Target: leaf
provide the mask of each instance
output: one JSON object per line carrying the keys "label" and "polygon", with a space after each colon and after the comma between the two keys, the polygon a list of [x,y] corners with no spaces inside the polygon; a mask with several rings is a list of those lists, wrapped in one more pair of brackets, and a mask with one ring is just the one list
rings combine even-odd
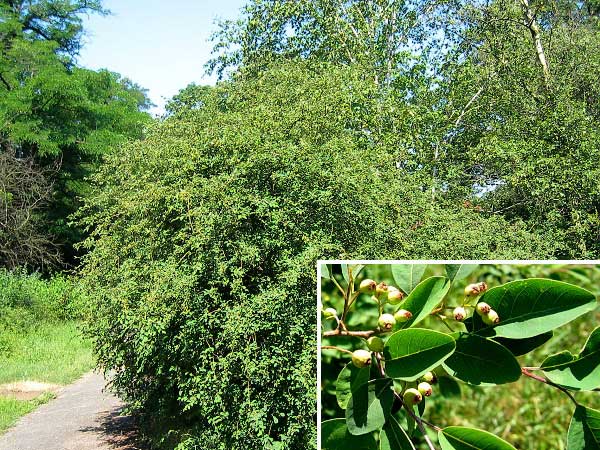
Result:
{"label": "leaf", "polygon": [[[386,422],[380,436],[380,450],[415,450],[414,446],[405,430],[400,425],[392,415]],[[348,447],[349,450],[352,447]]]}
{"label": "leaf", "polygon": [[494,340],[509,349],[514,356],[521,356],[537,348],[545,343],[553,337],[553,332],[549,331],[540,335],[523,339],[495,338]]}
{"label": "leaf", "polygon": [[391,267],[392,274],[398,288],[408,294],[418,285],[426,269],[427,265],[423,264],[393,264]]}
{"label": "leaf", "polygon": [[327,279],[331,279],[331,272],[328,264],[322,264],[321,267],[321,277]]}
{"label": "leaf", "polygon": [[500,438],[486,431],[471,428],[455,426],[451,426],[443,429],[438,432],[438,438],[442,450],[516,450],[513,446]]}
{"label": "leaf", "polygon": [[473,322],[474,330],[480,335],[520,339],[532,337],[545,333],[567,323],[597,307],[597,302],[594,295],[590,292],[574,285],[556,280],[531,278],[531,279],[513,281],[491,289],[482,296],[481,301],[486,302],[497,312],[500,318],[500,323],[490,327],[486,326],[478,315],[474,315]]}
{"label": "leaf", "polygon": [[418,284],[402,304],[402,308],[411,312],[413,316],[410,320],[404,323],[400,324],[400,328],[408,328],[418,323],[427,317],[430,313],[443,299],[447,293],[450,287],[450,281],[444,277],[430,277]]}
{"label": "leaf", "polygon": [[369,381],[370,370],[369,367],[361,368],[356,367],[351,361],[339,373],[336,383],[336,396],[338,404],[342,409],[346,409],[348,403],[350,399],[352,391]]}
{"label": "leaf", "polygon": [[578,405],[575,410],[569,426],[567,437],[567,450],[600,450],[600,411],[588,408]]}
{"label": "leaf", "polygon": [[440,392],[442,396],[447,397],[461,397],[461,390],[460,386],[457,381],[450,377],[443,376],[438,378],[438,383]]}
{"label": "leaf", "polygon": [[465,333],[456,333],[456,351],[442,364],[447,372],[451,375],[473,385],[490,384],[502,384],[516,381],[521,375],[521,367],[512,353],[500,344],[492,340],[476,335]]}
{"label": "leaf", "polygon": [[360,386],[353,392],[347,407],[345,416],[349,432],[354,435],[360,435],[369,433],[382,428],[388,416],[390,415],[394,397],[392,387],[393,383],[391,378],[373,380]]}
{"label": "leaf", "polygon": [[452,336],[433,330],[413,328],[396,332],[387,340],[384,350],[386,373],[389,377],[410,381],[414,381],[428,371],[438,366],[455,351],[455,342]]}
{"label": "leaf", "polygon": [[321,450],[346,450],[350,448],[360,450],[377,450],[377,444],[373,434],[368,434],[357,436],[350,434],[347,427],[345,419],[333,419],[321,422]]}
{"label": "leaf", "polygon": [[355,279],[360,272],[365,266],[366,265],[358,264],[349,265],[347,264],[341,264],[341,268],[343,277],[346,282],[346,283],[350,283],[349,271],[350,272],[352,273],[352,278]]}
{"label": "leaf", "polygon": [[451,281],[457,281],[467,277],[469,275],[478,267],[478,264],[446,264],[445,267],[446,273],[448,277]]}
{"label": "leaf", "polygon": [[565,351],[549,357],[542,363],[541,368],[543,369],[545,376],[553,382],[577,390],[592,390],[600,386],[600,327],[597,327],[590,335],[579,355],[575,356],[569,352]]}

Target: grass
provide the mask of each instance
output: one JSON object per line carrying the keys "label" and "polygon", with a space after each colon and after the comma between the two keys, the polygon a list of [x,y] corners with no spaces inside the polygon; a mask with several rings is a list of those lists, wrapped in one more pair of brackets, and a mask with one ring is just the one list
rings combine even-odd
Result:
{"label": "grass", "polygon": [[69,384],[94,367],[94,361],[92,355],[90,342],[81,337],[75,321],[61,323],[43,323],[35,325],[24,333],[10,334],[7,338],[10,350],[4,354],[0,354],[0,384],[18,381],[29,380],[60,384]]}
{"label": "grass", "polygon": [[[0,384],[24,381],[32,381],[60,385],[70,384],[95,366],[90,342],[82,337],[78,329],[81,312],[82,295],[76,283],[71,279],[60,275],[48,280],[44,279],[38,274],[28,274],[22,271],[11,272],[0,269]],[[23,400],[0,396],[0,433],[4,432],[21,417],[54,397],[54,393],[46,392],[31,400]]]}
{"label": "grass", "polygon": [[50,393],[46,393],[35,399],[27,401],[23,401],[7,398],[0,397],[0,433],[2,433],[12,426],[20,417],[31,412],[40,405],[54,398],[54,394]]}

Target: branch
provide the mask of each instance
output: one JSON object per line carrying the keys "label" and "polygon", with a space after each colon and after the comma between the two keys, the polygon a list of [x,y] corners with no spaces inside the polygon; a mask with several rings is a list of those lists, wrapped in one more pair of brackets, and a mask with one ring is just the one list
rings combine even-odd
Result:
{"label": "branch", "polygon": [[364,331],[350,331],[338,329],[334,330],[323,332],[323,336],[327,337],[336,336],[351,336],[356,337],[367,338],[376,334],[378,334],[378,332],[374,330]]}
{"label": "branch", "polygon": [[579,405],[573,395],[565,388],[543,377],[536,375],[528,370],[532,368],[527,368],[523,367],[521,370],[522,374],[530,378],[548,385],[553,387],[561,391],[567,395],[573,403],[577,406]]}

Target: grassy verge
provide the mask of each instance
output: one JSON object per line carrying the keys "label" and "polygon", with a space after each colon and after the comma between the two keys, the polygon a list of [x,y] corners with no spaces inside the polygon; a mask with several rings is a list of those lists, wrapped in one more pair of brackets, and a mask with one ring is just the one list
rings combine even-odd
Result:
{"label": "grassy verge", "polygon": [[[81,297],[76,285],[67,278],[61,277],[45,280],[36,275],[30,275],[20,272],[13,273],[0,270],[0,385],[29,381],[59,385],[65,385],[71,383],[94,366],[90,342],[82,338],[78,328]],[[40,392],[37,398],[29,400],[17,399],[5,392],[4,396],[0,394],[0,433],[4,432],[22,416],[54,397],[52,392]]]}

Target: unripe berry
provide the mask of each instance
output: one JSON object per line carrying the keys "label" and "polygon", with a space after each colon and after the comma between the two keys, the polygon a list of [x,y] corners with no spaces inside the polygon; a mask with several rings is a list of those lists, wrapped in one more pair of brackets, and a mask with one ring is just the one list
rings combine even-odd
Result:
{"label": "unripe berry", "polygon": [[470,284],[466,286],[464,292],[465,296],[476,296],[486,291],[487,291],[488,287],[486,283],[484,282],[479,282],[481,283],[476,283]]}
{"label": "unripe berry", "polygon": [[384,330],[391,330],[395,324],[396,320],[393,315],[389,314],[382,314],[379,318],[378,323],[380,328]]}
{"label": "unripe berry", "polygon": [[383,352],[384,346],[384,341],[380,338],[376,336],[372,336],[367,340],[367,344],[370,350],[374,352],[380,353]]}
{"label": "unripe berry", "polygon": [[481,316],[482,316],[489,313],[491,309],[490,305],[484,302],[481,302],[476,305],[476,312]]}
{"label": "unripe berry", "polygon": [[421,378],[421,380],[431,384],[435,384],[437,382],[437,378],[435,374],[432,372],[426,372]]}
{"label": "unripe berry", "polygon": [[432,386],[427,382],[420,382],[418,386],[418,390],[423,396],[427,397],[431,396],[432,392]]}
{"label": "unripe berry", "polygon": [[402,323],[406,322],[411,319],[413,315],[410,311],[404,309],[400,309],[394,314],[394,318],[398,323]]}
{"label": "unripe berry", "polygon": [[458,306],[460,307],[456,307],[453,311],[453,313],[455,320],[463,322],[462,321],[465,319],[467,315],[467,313],[464,307]]}
{"label": "unripe berry", "polygon": [[361,349],[355,350],[352,354],[352,361],[355,366],[359,368],[363,368],[369,366],[371,363],[371,352]]}
{"label": "unripe berry", "polygon": [[487,325],[492,325],[496,324],[500,322],[500,318],[495,310],[491,309],[488,313],[482,316],[482,318],[483,322]]}
{"label": "unripe berry", "polygon": [[405,392],[403,396],[404,403],[410,406],[415,405],[421,402],[422,400],[422,395],[418,390],[413,388],[408,388]]}
{"label": "unripe berry", "polygon": [[388,302],[393,305],[396,305],[402,302],[404,296],[402,292],[396,288],[394,288],[390,286],[389,288],[388,286]]}
{"label": "unripe berry", "polygon": [[382,282],[377,285],[376,286],[376,294],[378,297],[382,294],[387,292],[388,288],[387,284],[384,282]]}
{"label": "unripe berry", "polygon": [[369,279],[365,279],[360,283],[359,287],[359,291],[363,293],[371,294],[375,292],[376,288],[376,282],[373,280]]}
{"label": "unripe berry", "polygon": [[336,317],[337,317],[337,313],[336,309],[332,308],[328,308],[322,311],[325,318],[326,319],[332,319]]}

